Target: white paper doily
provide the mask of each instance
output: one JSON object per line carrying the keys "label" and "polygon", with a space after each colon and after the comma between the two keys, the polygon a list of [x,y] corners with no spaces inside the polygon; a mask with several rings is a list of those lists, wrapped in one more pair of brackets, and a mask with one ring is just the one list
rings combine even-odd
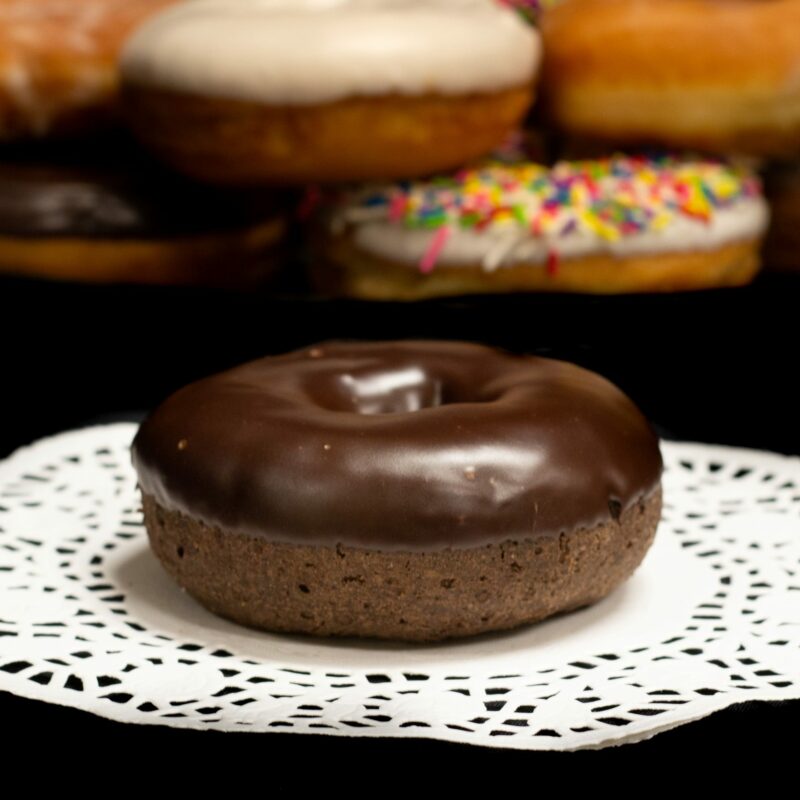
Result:
{"label": "white paper doily", "polygon": [[21,450],[0,465],[0,689],[124,721],[192,728],[431,738],[524,749],[575,749],[638,740],[744,700],[782,700],[800,697],[800,460],[762,452],[692,444],[665,443],[665,512],[656,540],[639,571],[622,587],[596,606],[517,631],[433,646],[319,640],[250,631],[209,614],[172,583],[148,549],[128,449],[136,426],[119,424],[66,433]]}

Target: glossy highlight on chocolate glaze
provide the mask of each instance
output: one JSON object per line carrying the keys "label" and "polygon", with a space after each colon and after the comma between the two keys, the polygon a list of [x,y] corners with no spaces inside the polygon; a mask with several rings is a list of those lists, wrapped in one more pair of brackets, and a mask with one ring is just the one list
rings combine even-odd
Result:
{"label": "glossy highlight on chocolate glaze", "polygon": [[642,414],[622,392],[599,375],[565,362],[506,353],[479,345],[458,342],[408,341],[379,343],[324,343],[281,356],[263,358],[190,385],[171,396],[143,423],[133,443],[132,456],[142,490],[164,507],[223,528],[288,543],[346,545],[397,551],[468,547],[592,527],[612,519],[659,488],[662,464],[657,438]]}
{"label": "glossy highlight on chocolate glaze", "polygon": [[232,230],[263,221],[274,212],[276,204],[264,195],[211,189],[170,173],[146,160],[123,151],[117,160],[88,157],[74,163],[28,159],[0,162],[0,235],[28,237],[157,238]]}

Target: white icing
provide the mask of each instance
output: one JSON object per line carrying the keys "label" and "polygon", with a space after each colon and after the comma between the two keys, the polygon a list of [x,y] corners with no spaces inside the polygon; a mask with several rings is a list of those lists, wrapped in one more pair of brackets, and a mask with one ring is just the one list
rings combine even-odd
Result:
{"label": "white icing", "polygon": [[195,0],[172,8],[147,22],[128,42],[120,59],[123,78],[132,83],[208,96],[284,104],[310,104],[334,101],[347,97],[390,94],[417,95],[432,93],[455,95],[477,91],[491,91],[523,85],[533,79],[541,56],[538,34],[513,11],[492,0]]}
{"label": "white icing", "polygon": [[[661,231],[650,230],[610,240],[579,228],[566,236],[538,237],[516,224],[495,225],[483,231],[452,226],[445,244],[436,260],[436,267],[482,265],[487,271],[522,264],[540,264],[546,262],[551,251],[564,260],[604,254],[621,257],[665,252],[704,251],[713,250],[726,244],[758,237],[766,230],[769,215],[767,203],[760,196],[742,199],[730,207],[716,209],[708,222],[684,216],[677,216]],[[359,248],[376,256],[417,267],[431,247],[436,231],[406,228],[401,225],[383,220],[355,225],[353,232],[354,240]]]}

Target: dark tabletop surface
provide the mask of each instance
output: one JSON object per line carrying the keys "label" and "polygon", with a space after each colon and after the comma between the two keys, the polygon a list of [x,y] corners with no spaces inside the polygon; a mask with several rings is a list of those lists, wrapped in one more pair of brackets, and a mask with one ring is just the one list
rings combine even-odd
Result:
{"label": "dark tabletop surface", "polygon": [[[743,289],[657,296],[621,297],[543,296],[477,297],[410,304],[350,302],[312,298],[290,285],[267,296],[201,290],[79,286],[13,279],[0,280],[0,335],[4,344],[5,423],[0,430],[0,456],[47,434],[100,421],[134,418],[184,383],[251,358],[335,338],[461,338],[574,361],[608,376],[630,394],[665,437],[800,453],[795,382],[799,276],[768,276]],[[673,764],[720,757],[728,763],[776,763],[789,753],[793,738],[784,734],[800,722],[800,702],[743,704],[639,744],[573,755],[495,750],[424,740],[372,740],[284,734],[227,734],[124,725],[79,712],[0,693],[0,717],[19,751],[47,752],[50,764],[72,764],[84,757],[116,758],[133,752],[168,760],[171,767],[186,765],[185,780],[195,782],[206,764],[237,763],[246,771],[269,762],[269,788],[286,794],[313,783],[327,789],[352,780],[353,765],[359,765],[357,794],[390,782],[392,788],[417,788],[420,765],[436,765],[434,783],[452,790],[507,776],[517,792],[526,786],[524,779],[546,769],[589,784],[596,771],[651,764],[669,780]],[[298,776],[297,759],[310,766]]]}

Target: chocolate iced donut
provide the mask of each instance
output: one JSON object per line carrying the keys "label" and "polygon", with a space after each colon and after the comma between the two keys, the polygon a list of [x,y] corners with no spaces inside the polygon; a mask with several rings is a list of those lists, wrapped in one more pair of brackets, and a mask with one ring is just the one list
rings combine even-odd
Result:
{"label": "chocolate iced donut", "polygon": [[0,163],[0,272],[33,277],[103,283],[189,284],[228,287],[249,287],[260,283],[277,267],[288,216],[277,196],[229,191],[216,191],[172,174],[124,147],[100,155],[78,151],[66,157],[59,152],[44,160],[37,152]]}
{"label": "chocolate iced donut", "polygon": [[188,386],[165,401],[141,427],[132,449],[143,497],[145,521],[154,550],[173,577],[210,610],[245,624],[271,630],[429,640],[513,627],[598,600],[631,574],[649,547],[659,518],[661,461],[657,440],[643,416],[625,395],[600,376],[565,362],[512,355],[481,346],[454,342],[399,342],[391,343],[331,343],[256,361]]}

